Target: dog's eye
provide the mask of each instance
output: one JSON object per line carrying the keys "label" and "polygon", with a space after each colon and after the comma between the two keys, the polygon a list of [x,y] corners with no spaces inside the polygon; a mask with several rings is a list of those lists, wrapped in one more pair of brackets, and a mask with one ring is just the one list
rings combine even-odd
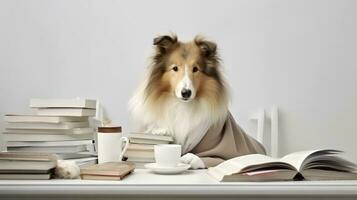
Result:
{"label": "dog's eye", "polygon": [[198,67],[193,67],[193,71],[194,73],[198,71],[199,71]]}
{"label": "dog's eye", "polygon": [[178,71],[178,67],[176,66],[171,69],[174,70],[176,73]]}

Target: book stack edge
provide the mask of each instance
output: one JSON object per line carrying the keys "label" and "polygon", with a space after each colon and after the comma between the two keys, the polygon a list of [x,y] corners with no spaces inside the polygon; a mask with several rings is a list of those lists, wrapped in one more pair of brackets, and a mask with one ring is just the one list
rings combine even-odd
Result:
{"label": "book stack edge", "polygon": [[149,133],[129,133],[128,135],[129,141],[129,145],[127,150],[124,154],[124,157],[128,159],[126,160],[135,163],[136,167],[139,168],[144,168],[144,164],[155,162],[154,153],[154,146],[158,144],[167,144],[173,142],[173,137],[171,136],[154,135]]}
{"label": "book stack edge", "polygon": [[37,180],[45,180],[50,179],[53,174],[53,170],[57,164],[57,158],[55,154],[42,153],[34,152],[0,152],[0,179],[5,180],[22,180],[27,179],[32,180],[36,179]]}
{"label": "book stack edge", "polygon": [[94,129],[90,124],[90,117],[94,116],[96,112],[96,101],[94,100],[75,98],[77,99],[30,99],[30,107],[35,110],[35,114],[9,114],[4,116],[5,126],[3,133],[8,152],[22,152],[45,153],[53,153],[57,155],[58,159],[71,160],[75,162],[81,167],[97,163],[97,159],[95,151],[94,138]]}

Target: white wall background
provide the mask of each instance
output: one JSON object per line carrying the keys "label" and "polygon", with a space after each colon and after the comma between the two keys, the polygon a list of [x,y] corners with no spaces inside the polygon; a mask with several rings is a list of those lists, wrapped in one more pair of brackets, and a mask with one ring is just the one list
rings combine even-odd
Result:
{"label": "white wall background", "polygon": [[105,0],[92,1],[48,0],[1,0],[0,8],[0,115],[7,113],[21,113],[29,111],[28,102],[31,97],[79,97],[98,98],[109,110],[110,116],[127,131],[131,127],[127,110],[127,102],[142,76],[152,49],[152,38],[158,34],[170,31],[176,32],[181,40],[189,40],[199,33],[207,35],[218,43],[228,80],[232,88],[233,98],[231,111],[244,129],[254,135],[255,127],[248,119],[250,114],[260,107],[268,109],[273,103],[280,107],[280,142],[281,154],[303,149],[323,147],[338,148],[348,151],[353,159],[357,162],[357,114],[357,55],[357,1],[327,0],[300,0],[288,1],[284,0],[256,1],[251,0],[211,1],[206,0],[194,1],[177,1],[158,0],[147,1],[127,0],[123,1]]}

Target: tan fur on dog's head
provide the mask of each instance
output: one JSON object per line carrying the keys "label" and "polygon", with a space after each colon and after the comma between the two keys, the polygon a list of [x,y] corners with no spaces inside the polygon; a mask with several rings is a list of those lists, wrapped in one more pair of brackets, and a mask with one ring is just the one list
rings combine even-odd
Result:
{"label": "tan fur on dog's head", "polygon": [[[174,96],[184,102],[188,102],[196,100],[204,99],[215,105],[218,104],[226,104],[227,100],[227,93],[224,81],[220,71],[220,60],[217,54],[217,48],[215,43],[207,40],[202,37],[198,36],[191,42],[179,42],[176,35],[166,35],[157,37],[154,39],[154,43],[156,50],[153,59],[153,64],[149,75],[149,79],[145,91],[147,97],[150,102],[157,102],[161,99],[170,96]],[[184,92],[190,90],[188,94]]]}
{"label": "tan fur on dog's head", "polygon": [[135,92],[129,103],[129,107],[135,120],[140,120],[144,127],[153,126],[169,129],[173,132],[186,132],[194,127],[199,127],[204,128],[226,118],[228,111],[229,96],[227,86],[221,71],[220,60],[217,51],[217,47],[215,43],[199,36],[195,37],[193,41],[187,42],[182,42],[178,40],[176,35],[163,35],[155,38],[153,43],[155,48],[154,54],[152,58],[152,65],[149,67],[145,78]]}

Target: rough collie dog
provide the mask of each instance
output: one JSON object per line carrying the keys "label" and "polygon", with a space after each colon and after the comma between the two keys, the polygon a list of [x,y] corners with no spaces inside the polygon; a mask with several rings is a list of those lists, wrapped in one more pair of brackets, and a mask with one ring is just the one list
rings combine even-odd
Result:
{"label": "rough collie dog", "polygon": [[[227,85],[222,74],[216,44],[201,37],[196,37],[193,41],[185,43],[178,41],[175,35],[166,35],[154,38],[155,52],[152,63],[144,80],[130,101],[129,105],[134,117],[141,124],[140,131],[156,134],[169,134],[174,136],[175,142],[182,145],[182,154],[181,161],[190,165],[194,169],[207,167],[216,165],[223,161],[237,156],[254,153],[265,154],[264,146],[246,134],[236,123],[228,110],[229,97]],[[75,178],[79,176],[79,168],[73,162],[65,161],[59,161],[56,170],[56,177],[61,178]]]}
{"label": "rough collie dog", "polygon": [[173,136],[176,144],[182,144],[182,162],[190,164],[192,168],[203,168],[215,165],[227,159],[241,155],[252,153],[265,153],[264,148],[256,141],[244,133],[235,122],[228,110],[229,98],[227,86],[221,71],[220,61],[215,43],[199,36],[190,42],[179,42],[176,35],[165,35],[154,38],[155,53],[145,78],[130,101],[129,106],[134,118],[140,125],[140,131],[150,132],[154,134],[168,134]]}

